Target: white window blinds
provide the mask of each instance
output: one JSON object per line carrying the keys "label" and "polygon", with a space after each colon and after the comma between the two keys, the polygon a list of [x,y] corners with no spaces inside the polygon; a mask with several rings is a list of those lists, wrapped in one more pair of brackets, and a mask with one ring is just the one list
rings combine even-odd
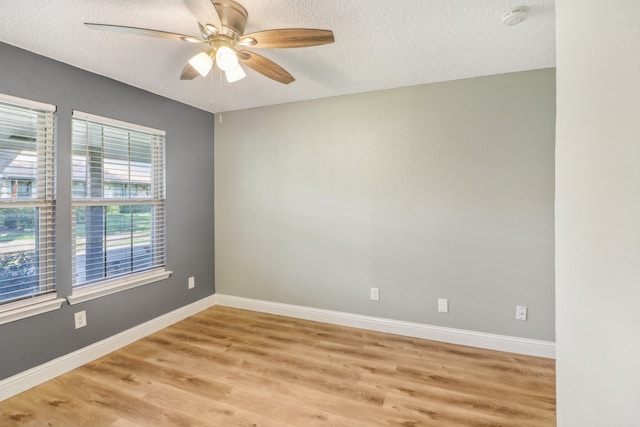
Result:
{"label": "white window blinds", "polygon": [[165,132],[75,111],[72,118],[73,188],[72,208],[73,220],[73,267],[74,287],[97,284],[110,279],[165,266]]}
{"label": "white window blinds", "polygon": [[54,106],[0,94],[0,304],[7,303],[55,292],[55,163],[54,140],[55,125]]}

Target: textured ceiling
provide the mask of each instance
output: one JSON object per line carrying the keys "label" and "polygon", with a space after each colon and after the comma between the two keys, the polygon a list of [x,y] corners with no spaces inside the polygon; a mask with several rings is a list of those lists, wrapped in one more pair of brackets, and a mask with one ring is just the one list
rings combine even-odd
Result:
{"label": "textured ceiling", "polygon": [[[149,28],[198,36],[196,20],[180,0],[1,0],[0,5],[0,41],[13,45],[211,112],[229,111],[267,105],[487,75],[551,67],[555,66],[555,0],[239,0],[250,13],[245,33],[276,28],[316,28],[333,30],[336,40],[334,44],[298,49],[262,49],[255,51],[286,68],[297,80],[290,85],[281,85],[247,68],[247,78],[235,83],[228,84],[219,72],[191,81],[180,81],[179,76],[188,59],[206,46],[170,40],[92,30],[84,27],[84,21]],[[501,13],[520,4],[530,6],[530,16],[518,26],[506,27],[501,24]]]}

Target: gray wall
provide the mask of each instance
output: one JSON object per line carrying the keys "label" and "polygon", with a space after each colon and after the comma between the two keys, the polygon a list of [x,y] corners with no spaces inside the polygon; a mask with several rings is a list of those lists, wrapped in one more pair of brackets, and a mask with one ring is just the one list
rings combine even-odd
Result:
{"label": "gray wall", "polygon": [[[71,294],[71,150],[71,113],[73,109],[160,129],[166,130],[167,176],[167,267],[175,273],[167,280],[73,306],[65,304],[60,310],[0,326],[0,379],[7,377],[93,343],[214,293],[214,247],[213,144],[214,120],[211,114],[69,66],[5,44],[0,43],[0,92],[7,94],[57,105],[58,138],[57,237],[57,282],[59,295],[65,297]],[[89,326],[75,331],[73,313],[85,309]],[[196,277],[196,289],[187,290],[187,278],[192,275]]]}
{"label": "gray wall", "polygon": [[[225,113],[216,128],[216,284],[218,293],[450,327],[554,341],[554,176],[555,70],[539,70]],[[514,320],[516,304],[529,307],[528,322]],[[450,314],[437,313],[438,297],[450,299]],[[380,287],[380,302],[369,301],[369,287]]]}
{"label": "gray wall", "polygon": [[640,14],[640,2],[633,0],[607,2],[595,1],[570,0],[556,2],[558,86],[556,217],[557,376],[558,427],[640,426],[640,255],[640,29],[637,18]]}

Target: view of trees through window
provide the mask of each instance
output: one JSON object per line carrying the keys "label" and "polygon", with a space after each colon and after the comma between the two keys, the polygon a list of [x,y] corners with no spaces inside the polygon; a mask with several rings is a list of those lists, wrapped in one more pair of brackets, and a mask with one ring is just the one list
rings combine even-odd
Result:
{"label": "view of trees through window", "polygon": [[33,294],[40,287],[37,272],[36,235],[35,228],[37,217],[37,208],[0,208],[0,277],[2,277],[2,293],[0,297],[4,296],[4,299],[15,299]]}

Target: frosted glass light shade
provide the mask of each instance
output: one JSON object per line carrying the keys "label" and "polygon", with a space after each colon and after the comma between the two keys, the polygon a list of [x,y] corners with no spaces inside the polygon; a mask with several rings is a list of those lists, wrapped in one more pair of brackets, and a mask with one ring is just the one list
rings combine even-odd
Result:
{"label": "frosted glass light shade", "polygon": [[240,80],[246,76],[246,74],[243,69],[238,63],[236,66],[225,71],[225,75],[228,82],[231,83]]}
{"label": "frosted glass light shade", "polygon": [[227,71],[238,66],[238,60],[236,54],[234,50],[226,46],[222,46],[217,49],[216,54],[216,63],[221,70]]}
{"label": "frosted glass light shade", "polygon": [[211,69],[213,65],[213,61],[211,57],[205,52],[201,52],[193,57],[188,61],[191,66],[203,77],[207,75]]}

